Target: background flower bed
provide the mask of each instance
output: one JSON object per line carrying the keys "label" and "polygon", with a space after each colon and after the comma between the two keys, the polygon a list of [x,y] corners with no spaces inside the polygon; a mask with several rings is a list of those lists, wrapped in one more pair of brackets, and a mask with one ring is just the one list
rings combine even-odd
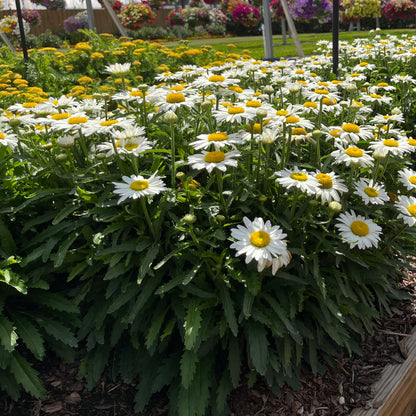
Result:
{"label": "background flower bed", "polygon": [[[136,409],[140,411],[155,391],[167,386],[181,414],[205,414],[207,407],[226,414],[227,395],[244,374],[253,383],[261,375],[276,389],[287,383],[297,386],[302,361],[318,373],[323,370],[322,360],[330,360],[341,347],[359,352],[360,333],[370,330],[379,309],[386,309],[397,296],[398,273],[414,243],[413,213],[400,210],[407,194],[412,203],[412,172],[404,183],[396,174],[412,167],[410,157],[415,116],[412,103],[414,79],[405,76],[414,66],[413,40],[374,38],[374,44],[343,45],[345,82],[330,82],[330,62],[326,42],[321,43],[323,55],[298,62],[270,63],[228,56],[222,63],[213,51],[182,48],[175,52],[147,43],[126,41],[107,57],[100,52],[116,45],[117,41],[96,35],[91,42],[81,43],[66,56],[53,50],[32,51],[32,65],[23,76],[3,69],[3,97],[10,105],[3,121],[2,153],[5,198],[2,204],[2,275],[6,289],[3,293],[2,340],[4,363],[1,374],[9,395],[18,396],[19,383],[36,397],[43,392],[29,361],[44,358],[46,346],[69,360],[78,341],[83,360],[80,371],[92,389],[106,367],[113,379],[120,375],[125,382],[137,381]],[[341,209],[366,216],[358,222],[376,226],[369,238],[358,239],[363,245],[345,241],[338,228]],[[373,210],[353,187],[360,178],[369,178],[371,172],[393,194]],[[340,163],[336,172],[330,172],[330,161],[342,161],[331,141],[342,133],[341,142],[368,156],[360,166]],[[248,234],[257,251],[251,253],[235,253],[236,238],[250,248],[235,231],[243,224],[256,227]],[[317,171],[340,175],[349,192],[340,186],[319,199],[334,177],[318,186]],[[271,234],[280,251],[270,251],[257,237]],[[29,84],[40,80],[37,71],[52,75],[41,79],[44,90],[55,92],[52,98]],[[171,56],[172,68],[154,61],[142,64],[155,56]],[[388,57],[404,77],[389,75],[392,65],[382,65]],[[151,69],[159,86],[142,84]],[[189,65],[175,75],[172,65],[198,62],[200,66]],[[369,149],[382,143],[378,158],[373,161]],[[61,87],[52,82],[54,72],[63,74]],[[21,355],[18,343],[27,345],[29,357]],[[156,173],[165,185],[149,183]],[[68,82],[68,98],[58,95]],[[291,181],[280,181],[288,168]],[[372,60],[378,60],[379,73],[372,69]],[[256,254],[269,254],[270,264]],[[373,56],[359,51],[384,51]],[[263,226],[257,216],[272,222]],[[317,84],[307,89],[307,80]],[[369,160],[378,168],[371,171]]]}

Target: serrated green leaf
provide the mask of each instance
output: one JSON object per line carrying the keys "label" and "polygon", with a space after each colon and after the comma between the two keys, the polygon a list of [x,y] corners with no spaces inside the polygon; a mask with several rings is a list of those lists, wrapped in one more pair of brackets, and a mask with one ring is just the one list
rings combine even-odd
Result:
{"label": "serrated green leaf", "polygon": [[194,378],[196,370],[198,359],[197,355],[194,351],[190,350],[185,350],[183,354],[180,362],[181,380],[182,385],[184,389],[188,389],[192,382]]}
{"label": "serrated green leaf", "polygon": [[124,292],[121,292],[114,300],[109,307],[107,313],[110,314],[114,313],[116,311],[121,307],[127,303],[132,299],[137,296],[138,292],[138,288],[134,284],[130,284],[127,288],[126,286]]}
{"label": "serrated green leaf", "polygon": [[63,263],[68,251],[73,243],[78,238],[79,234],[80,233],[76,232],[67,237],[60,245],[60,247],[54,259],[54,266],[57,267],[61,266]]}
{"label": "serrated green leaf", "polygon": [[41,318],[35,318],[41,328],[43,328],[48,334],[52,336],[57,340],[61,341],[65,344],[71,347],[77,347],[77,340],[69,329],[61,323],[57,321],[51,319]]}
{"label": "serrated green leaf", "polygon": [[216,396],[216,409],[219,415],[225,415],[228,409],[227,402],[228,397],[231,391],[231,387],[230,379],[227,372],[223,372],[223,374],[218,385]]}
{"label": "serrated green leaf", "polygon": [[139,371],[138,366],[133,364],[136,362],[138,351],[131,346],[132,345],[126,344],[128,345],[123,346],[122,350],[119,355],[119,365],[120,375],[123,381],[128,384],[132,382],[137,375]]}
{"label": "serrated green leaf", "polygon": [[8,394],[13,401],[17,402],[20,396],[20,391],[21,389],[19,385],[9,370],[0,369],[0,388]]}
{"label": "serrated green leaf", "polygon": [[23,357],[19,353],[13,352],[10,364],[10,369],[19,384],[21,384],[25,391],[37,398],[41,398],[45,392],[40,380],[37,375],[37,373]]}
{"label": "serrated green leaf", "polygon": [[174,318],[172,318],[167,324],[160,338],[161,342],[162,341],[171,334],[176,323],[176,319]]}
{"label": "serrated green leaf", "polygon": [[45,349],[43,339],[39,332],[38,328],[34,326],[32,322],[20,314],[11,313],[11,318],[16,326],[16,330],[19,336],[26,345],[27,347],[34,355],[38,360],[42,360],[45,354]]}
{"label": "serrated green leaf", "polygon": [[3,282],[9,286],[13,287],[14,289],[23,294],[27,294],[27,287],[25,281],[21,279],[19,275],[16,274],[16,273],[9,269],[0,269],[0,282]]}
{"label": "serrated green leaf", "polygon": [[163,323],[167,312],[168,312],[168,308],[163,305],[163,308],[157,312],[155,314],[152,318],[152,323],[146,336],[146,340],[145,345],[147,349],[150,349],[153,344],[157,338],[158,336]]}
{"label": "serrated green leaf", "polygon": [[87,388],[92,389],[96,385],[100,378],[107,364],[110,351],[110,345],[98,345],[95,349],[89,356],[86,364],[87,370]]}
{"label": "serrated green leaf", "polygon": [[267,339],[267,333],[266,329],[262,326],[256,323],[252,322],[247,322],[247,336],[249,353],[252,362],[255,368],[259,374],[264,376],[266,373],[268,365],[268,360],[269,352],[268,347],[269,343]]}
{"label": "serrated green leaf", "polygon": [[225,313],[225,317],[227,321],[229,327],[234,336],[237,336],[238,330],[238,326],[237,321],[235,315],[234,309],[228,288],[222,282],[217,285],[219,291],[219,295],[222,302],[223,308]]}
{"label": "serrated green leaf", "polygon": [[142,259],[137,278],[137,284],[141,284],[143,280],[147,275],[152,276],[153,274],[153,270],[151,269],[151,265],[156,258],[160,248],[159,247],[158,245],[154,245],[152,246],[151,246]]}
{"label": "serrated green leaf", "polygon": [[230,376],[231,381],[234,388],[238,386],[240,379],[241,365],[240,348],[238,342],[238,338],[230,336],[229,338],[228,359],[228,364]]}
{"label": "serrated green leaf", "polygon": [[16,244],[13,238],[12,234],[7,227],[4,222],[0,220],[0,240],[2,249],[6,251],[7,255],[11,255],[15,253],[16,253]]}
{"label": "serrated green leaf", "polygon": [[165,386],[170,385],[175,376],[179,373],[179,366],[178,368],[179,357],[176,355],[172,355],[174,356],[169,357],[164,360],[158,368],[157,375],[153,381],[152,392],[158,392]]}
{"label": "serrated green leaf", "polygon": [[59,223],[73,212],[78,209],[79,209],[80,205],[80,204],[72,202],[66,206],[57,214],[52,222],[53,225],[55,225]]}
{"label": "serrated green leaf", "polygon": [[183,282],[183,277],[182,275],[178,275],[167,283],[160,286],[155,292],[156,295],[161,295],[167,292],[175,287],[179,285]]}
{"label": "serrated green leaf", "polygon": [[201,326],[201,319],[202,321],[201,315],[200,304],[194,300],[189,303],[185,320],[184,326],[185,330],[184,339],[185,348],[189,350],[192,349],[198,336],[199,330]]}
{"label": "serrated green leaf", "polygon": [[71,272],[68,277],[66,282],[70,282],[71,281],[80,274],[86,269],[90,267],[91,267],[87,262],[83,261],[74,266],[71,270]]}
{"label": "serrated green leaf", "polygon": [[55,310],[69,313],[73,313],[78,314],[79,312],[79,308],[73,302],[61,295],[57,293],[47,292],[43,291],[39,291],[32,295],[36,298],[36,302],[42,305],[46,306]]}

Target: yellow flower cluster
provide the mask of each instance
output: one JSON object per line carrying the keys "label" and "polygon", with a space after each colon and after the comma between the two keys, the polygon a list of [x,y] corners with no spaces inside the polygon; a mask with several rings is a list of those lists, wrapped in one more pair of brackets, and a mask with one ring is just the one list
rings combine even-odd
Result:
{"label": "yellow flower cluster", "polygon": [[18,22],[17,17],[12,15],[9,15],[0,20],[0,30],[5,33],[12,33]]}
{"label": "yellow flower cluster", "polygon": [[370,17],[375,18],[381,16],[381,4],[380,0],[342,0],[340,5],[342,10],[343,17],[347,20],[354,19],[358,19],[366,17]]}

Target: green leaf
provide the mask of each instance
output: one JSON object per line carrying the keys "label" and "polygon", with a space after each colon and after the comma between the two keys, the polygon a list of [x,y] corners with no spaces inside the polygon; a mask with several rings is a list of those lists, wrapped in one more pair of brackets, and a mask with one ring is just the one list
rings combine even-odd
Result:
{"label": "green leaf", "polygon": [[0,389],[4,391],[9,395],[12,400],[16,402],[19,399],[20,395],[20,388],[17,382],[13,376],[10,372],[10,371],[2,369],[0,367]]}
{"label": "green leaf", "polygon": [[38,360],[42,360],[45,354],[45,349],[42,337],[39,332],[38,328],[34,326],[32,322],[28,319],[19,314],[15,314],[11,313],[11,318],[16,326],[16,330],[19,336],[23,341],[27,347],[34,355]]}
{"label": "green leaf", "polygon": [[196,300],[192,300],[188,305],[187,312],[184,325],[185,331],[184,340],[185,348],[189,350],[192,349],[198,336],[199,330],[201,326],[201,319],[202,321],[201,315],[200,304]]}
{"label": "green leaf", "polygon": [[186,389],[188,389],[192,382],[194,378],[196,370],[198,359],[197,355],[194,351],[190,350],[185,350],[183,354],[180,362],[181,380],[182,386]]}
{"label": "green leaf", "polygon": [[230,295],[229,290],[221,281],[217,286],[219,291],[219,295],[222,302],[226,320],[234,336],[237,336],[238,330],[238,326],[234,311],[234,309]]}
{"label": "green leaf", "polygon": [[229,338],[228,359],[228,364],[230,376],[231,381],[234,388],[238,386],[240,379],[241,366],[240,349],[238,342],[238,338],[230,336]]}
{"label": "green leaf", "polygon": [[155,294],[160,295],[161,295],[167,292],[175,287],[179,285],[183,282],[183,276],[180,274],[174,278],[167,283],[160,286],[155,292]]}
{"label": "green leaf", "polygon": [[26,284],[24,280],[20,279],[20,276],[11,270],[9,269],[0,269],[0,282],[3,282],[9,286],[12,287],[19,292],[23,294],[27,294],[27,288]]}
{"label": "green leaf", "polygon": [[243,305],[242,310],[243,314],[246,319],[250,317],[253,304],[255,297],[252,293],[247,290],[245,291],[244,292]]}
{"label": "green leaf", "polygon": [[265,328],[256,323],[252,322],[247,322],[247,336],[249,353],[253,364],[255,368],[259,374],[264,376],[266,373],[268,365],[268,358],[269,354],[268,347],[269,343],[267,339],[267,333]]}
{"label": "green leaf", "polygon": [[219,382],[216,394],[216,409],[219,415],[224,415],[228,409],[227,402],[228,397],[231,391],[231,385],[229,377],[227,372],[225,371],[222,376]]}
{"label": "green leaf", "polygon": [[152,276],[153,275],[153,271],[151,270],[151,266],[152,262],[156,259],[156,257],[159,252],[159,245],[152,245],[146,253],[141,262],[138,275],[137,278],[137,284],[141,284],[146,275]]}
{"label": "green leaf", "polygon": [[98,345],[93,352],[88,356],[87,365],[87,388],[92,389],[97,383],[100,379],[103,372],[108,362],[108,359],[111,347],[108,345]]}
{"label": "green leaf", "polygon": [[326,298],[326,285],[324,276],[321,274],[319,265],[319,261],[318,257],[316,253],[314,253],[312,257],[313,261],[313,275],[316,282],[321,292],[324,299]]}
{"label": "green leaf", "polygon": [[11,233],[3,221],[0,220],[0,241],[2,249],[6,251],[7,255],[11,255],[15,253],[16,251],[16,244]]}
{"label": "green leaf", "polygon": [[61,341],[66,344],[72,347],[77,347],[77,340],[69,329],[61,323],[57,321],[51,319],[41,318],[35,318],[41,328],[42,327],[49,335],[51,335],[57,340]]}
{"label": "green leaf", "polygon": [[10,369],[19,384],[21,384],[25,391],[37,398],[41,398],[45,392],[40,380],[37,375],[37,373],[23,357],[19,353],[14,352],[10,364]]}
{"label": "green leaf", "polygon": [[182,276],[183,279],[182,284],[184,285],[188,285],[193,279],[199,270],[201,266],[201,262],[200,264],[195,265],[193,269],[186,273]]}
{"label": "green leaf", "polygon": [[56,293],[41,291],[37,291],[36,294],[32,294],[36,300],[36,302],[40,304],[48,307],[57,311],[78,314],[80,309],[71,301],[62,295]]}
{"label": "green leaf", "polygon": [[120,295],[116,297],[109,307],[107,313],[110,314],[114,313],[116,311],[121,307],[127,303],[133,298],[137,296],[138,292],[138,287],[134,284],[129,284],[124,287],[124,291],[120,292],[119,291]]}
{"label": "green leaf", "polygon": [[15,331],[11,322],[4,317],[0,316],[0,342],[4,347],[6,350],[10,352],[14,350],[17,344],[17,341],[18,337]]}
{"label": "green leaf", "polygon": [[64,219],[69,216],[69,215],[80,207],[80,204],[75,204],[72,202],[71,202],[63,209],[58,213],[52,222],[53,225],[55,225],[59,223]]}
{"label": "green leaf", "polygon": [[146,340],[145,344],[147,349],[150,349],[153,344],[157,338],[158,336],[166,315],[169,309],[164,305],[162,305],[162,310],[160,310],[160,307],[157,313],[156,312],[152,318],[152,322],[150,326],[149,330],[146,336]]}
{"label": "green leaf", "polygon": [[61,266],[64,261],[64,260],[69,249],[73,243],[78,237],[79,236],[78,232],[75,232],[67,237],[60,245],[60,247],[58,251],[54,260],[54,266],[57,267]]}

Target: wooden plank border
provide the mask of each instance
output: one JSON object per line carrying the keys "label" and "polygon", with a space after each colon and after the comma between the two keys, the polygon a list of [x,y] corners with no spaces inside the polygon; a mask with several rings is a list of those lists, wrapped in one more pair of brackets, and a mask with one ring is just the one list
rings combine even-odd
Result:
{"label": "wooden plank border", "polygon": [[374,396],[371,402],[368,402],[368,408],[358,408],[353,411],[350,416],[411,416],[416,407],[416,326],[412,331],[410,335],[405,337],[400,343],[401,351],[406,359],[402,364],[388,365],[383,370],[380,380],[373,385]]}

